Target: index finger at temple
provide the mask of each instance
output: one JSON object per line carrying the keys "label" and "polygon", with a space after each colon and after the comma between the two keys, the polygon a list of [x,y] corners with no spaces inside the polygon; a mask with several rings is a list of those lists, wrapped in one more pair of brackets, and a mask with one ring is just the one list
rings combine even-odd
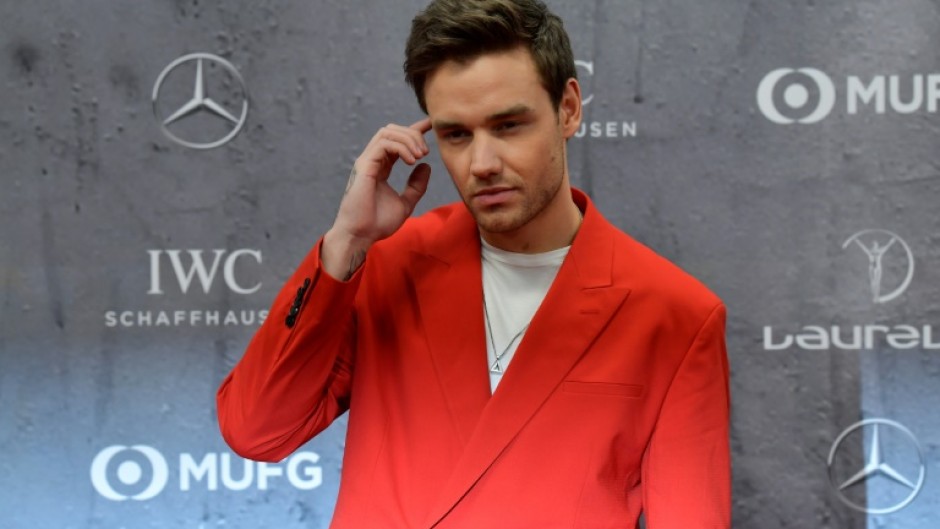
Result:
{"label": "index finger at temple", "polygon": [[409,128],[416,130],[423,134],[431,130],[431,122],[430,117],[425,117],[425,118],[412,124]]}

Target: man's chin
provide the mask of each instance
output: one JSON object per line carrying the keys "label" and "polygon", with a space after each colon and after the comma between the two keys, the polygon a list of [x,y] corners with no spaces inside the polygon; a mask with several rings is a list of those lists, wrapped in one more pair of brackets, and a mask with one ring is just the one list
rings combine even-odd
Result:
{"label": "man's chin", "polygon": [[491,233],[504,233],[513,231],[519,228],[523,224],[518,217],[508,210],[495,211],[491,210],[470,210],[479,228],[483,231]]}

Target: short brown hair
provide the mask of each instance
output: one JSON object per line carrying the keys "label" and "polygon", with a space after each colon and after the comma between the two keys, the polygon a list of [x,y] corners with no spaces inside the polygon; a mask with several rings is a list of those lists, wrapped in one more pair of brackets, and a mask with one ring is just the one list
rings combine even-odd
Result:
{"label": "short brown hair", "polygon": [[424,90],[427,77],[446,60],[466,61],[487,53],[510,50],[519,46],[526,46],[531,54],[542,82],[555,109],[559,106],[568,79],[577,77],[569,39],[561,19],[553,13],[540,0],[434,0],[414,18],[406,47],[404,67],[406,80],[414,90],[421,108],[427,114]]}

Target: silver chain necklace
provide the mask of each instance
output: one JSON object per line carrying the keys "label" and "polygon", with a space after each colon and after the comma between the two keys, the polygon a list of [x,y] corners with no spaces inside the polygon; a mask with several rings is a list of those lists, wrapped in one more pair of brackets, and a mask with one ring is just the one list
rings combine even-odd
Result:
{"label": "silver chain necklace", "polygon": [[[489,338],[490,344],[493,350],[495,356],[495,360],[489,368],[490,373],[502,375],[505,370],[500,362],[512,346],[523,334],[528,328],[531,321],[515,334],[503,350],[499,353],[495,344],[495,340],[490,321],[485,293],[485,288],[482,293],[483,299],[486,328]],[[579,228],[584,218],[583,212],[579,210]]]}
{"label": "silver chain necklace", "polygon": [[505,355],[516,341],[521,337],[528,327],[528,323],[511,339],[506,347],[499,353],[495,344],[495,340],[490,321],[485,293],[483,291],[483,297],[485,320],[490,343],[495,356],[495,360],[489,368],[489,373],[503,375],[504,369],[500,362]]}

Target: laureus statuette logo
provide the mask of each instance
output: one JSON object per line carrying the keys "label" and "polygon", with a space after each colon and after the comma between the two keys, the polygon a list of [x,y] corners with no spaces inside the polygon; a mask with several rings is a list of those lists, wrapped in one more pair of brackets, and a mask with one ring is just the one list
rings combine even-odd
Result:
{"label": "laureus statuette logo", "polygon": [[[868,283],[873,303],[882,304],[897,298],[908,288],[912,280],[914,272],[914,261],[913,254],[908,244],[898,235],[886,230],[869,229],[858,232],[847,239],[841,246],[845,250],[856,246],[868,259]],[[905,259],[903,276],[897,274],[893,282],[886,280],[887,259]]]}

